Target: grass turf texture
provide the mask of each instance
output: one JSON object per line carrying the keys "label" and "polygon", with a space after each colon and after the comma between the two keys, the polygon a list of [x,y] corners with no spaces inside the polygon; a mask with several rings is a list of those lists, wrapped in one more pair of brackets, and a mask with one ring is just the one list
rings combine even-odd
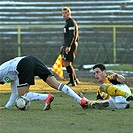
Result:
{"label": "grass turf texture", "polygon": [[133,71],[133,64],[121,64],[117,66],[108,66],[106,67],[108,71],[109,70],[115,70],[113,71],[117,70],[121,71],[119,70],[124,71]]}
{"label": "grass turf texture", "polygon": [[[49,93],[49,92],[54,94],[55,98],[51,105],[52,109],[48,111],[42,111],[44,104],[42,101],[34,101],[32,102],[30,107],[27,111],[23,111],[19,110],[14,106],[9,110],[0,110],[0,133],[10,133],[8,132],[15,133],[24,133],[22,132],[29,133],[44,133],[42,132],[49,133],[89,133],[124,133],[132,133],[133,129],[133,102],[131,102],[131,106],[129,109],[119,110],[115,109],[109,110],[98,110],[90,109],[84,110],[73,99],[63,93],[58,91],[54,91],[45,84],[39,80],[36,80],[36,85],[31,88],[34,92],[34,88],[38,87],[41,92],[39,93]],[[81,82],[81,84],[76,87],[73,87],[74,90],[77,91],[81,90],[87,98],[91,99],[95,99],[95,96],[96,88],[99,87],[92,82]],[[10,95],[10,93],[5,92],[1,92],[0,95],[0,105],[5,105]],[[3,86],[3,88],[8,88],[8,84]],[[1,85],[0,88],[2,87]]]}

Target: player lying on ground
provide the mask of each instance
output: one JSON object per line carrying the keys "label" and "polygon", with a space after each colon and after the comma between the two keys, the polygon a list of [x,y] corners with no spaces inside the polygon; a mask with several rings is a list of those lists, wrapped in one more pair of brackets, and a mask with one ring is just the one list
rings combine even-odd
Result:
{"label": "player lying on ground", "polygon": [[63,92],[71,97],[79,103],[83,108],[87,108],[88,104],[87,105],[87,101],[80,97],[69,87],[57,81],[53,75],[48,69],[38,58],[31,56],[26,56],[22,57],[17,57],[4,63],[0,66],[0,84],[9,83],[11,83],[11,90],[12,90],[10,98],[6,105],[4,107],[0,107],[0,109],[10,109],[18,95],[20,96],[24,96],[23,95],[27,97],[32,101],[37,100],[41,100],[45,101],[45,105],[43,110],[47,110],[50,109],[50,103],[53,101],[54,97],[52,94],[42,94],[31,92],[29,92],[30,85],[34,85],[34,76],[38,76],[39,77],[50,86],[55,89]]}
{"label": "player lying on ground", "polygon": [[[91,108],[103,108],[105,107],[109,109],[116,109],[114,108],[120,109],[129,108],[130,106],[130,100],[133,100],[133,96],[132,96],[130,88],[124,83],[125,81],[125,77],[116,73],[111,73],[107,75],[106,72],[106,67],[102,64],[96,64],[93,68],[95,79],[96,77],[97,81],[101,83],[101,85],[98,90],[97,93],[97,101],[92,100],[88,100],[88,103]],[[79,96],[87,100],[83,95],[82,93],[78,93]]]}

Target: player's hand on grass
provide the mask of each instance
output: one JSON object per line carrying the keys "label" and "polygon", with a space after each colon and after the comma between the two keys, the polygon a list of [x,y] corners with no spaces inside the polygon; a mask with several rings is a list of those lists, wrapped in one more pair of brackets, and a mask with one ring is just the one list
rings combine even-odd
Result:
{"label": "player's hand on grass", "polygon": [[0,110],[4,109],[8,109],[5,107],[0,107]]}

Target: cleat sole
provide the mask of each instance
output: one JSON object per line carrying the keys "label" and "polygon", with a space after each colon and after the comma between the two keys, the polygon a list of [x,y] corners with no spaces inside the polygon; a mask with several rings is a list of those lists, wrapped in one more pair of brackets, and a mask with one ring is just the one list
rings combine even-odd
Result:
{"label": "cleat sole", "polygon": [[99,103],[101,102],[95,102],[91,104],[90,107],[94,109],[103,109],[109,106],[109,103],[107,102],[101,103],[103,102]]}

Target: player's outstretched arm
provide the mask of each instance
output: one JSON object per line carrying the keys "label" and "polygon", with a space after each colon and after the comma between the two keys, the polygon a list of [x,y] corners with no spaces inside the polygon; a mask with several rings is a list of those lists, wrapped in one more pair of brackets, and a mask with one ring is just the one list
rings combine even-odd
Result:
{"label": "player's outstretched arm", "polygon": [[9,109],[5,107],[0,107],[0,110],[5,109]]}

